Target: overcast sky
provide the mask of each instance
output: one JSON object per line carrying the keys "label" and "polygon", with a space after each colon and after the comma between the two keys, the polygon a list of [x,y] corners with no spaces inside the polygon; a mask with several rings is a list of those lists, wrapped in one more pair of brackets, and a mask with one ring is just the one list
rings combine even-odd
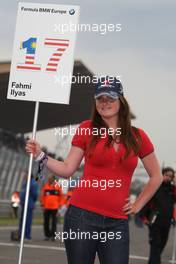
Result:
{"label": "overcast sky", "polygon": [[[97,75],[107,74],[112,75],[120,75],[123,83],[125,95],[129,102],[132,110],[138,118],[135,121],[135,125],[144,129],[150,136],[154,144],[160,163],[164,161],[166,165],[174,165],[176,168],[176,156],[175,152],[176,144],[176,108],[175,104],[176,96],[176,54],[175,50],[176,44],[176,18],[175,14],[176,10],[176,2],[173,0],[122,0],[96,1],[92,0],[86,1],[56,1],[52,0],[51,3],[58,4],[72,4],[79,5],[81,9],[80,23],[93,23],[122,24],[122,32],[109,32],[106,34],[102,34],[95,32],[79,32],[77,36],[77,41],[75,53],[75,59],[81,59],[86,66]],[[16,19],[17,1],[6,0],[1,3],[0,15],[1,19],[0,28],[0,34],[1,38],[0,47],[0,61],[11,60],[14,32]],[[40,142],[53,148],[55,140],[54,129],[49,132],[38,133],[38,137]],[[49,3],[49,1],[41,0],[28,2]]]}

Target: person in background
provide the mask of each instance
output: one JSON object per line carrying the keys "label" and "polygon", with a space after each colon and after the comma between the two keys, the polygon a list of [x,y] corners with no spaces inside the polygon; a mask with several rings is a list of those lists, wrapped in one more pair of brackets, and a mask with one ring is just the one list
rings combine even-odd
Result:
{"label": "person in background", "polygon": [[153,197],[141,211],[140,216],[144,223],[148,225],[149,229],[149,237],[150,251],[148,264],[161,264],[161,255],[166,245],[173,216],[174,204],[176,201],[176,183],[174,177],[175,173],[172,167],[167,167],[162,169],[163,180],[162,184],[156,193]]}
{"label": "person in background", "polygon": [[12,193],[11,200],[11,205],[13,212],[13,217],[18,218],[18,209],[20,204],[20,200],[19,193],[20,192],[16,191]]}
{"label": "person in background", "polygon": [[[31,240],[31,230],[33,214],[33,209],[34,211],[36,200],[37,202],[38,194],[38,185],[33,176],[32,174],[31,177],[30,187],[29,196],[28,206],[26,222],[25,235],[25,240]],[[28,173],[26,172],[25,171],[24,179],[22,184],[22,188],[20,194],[20,195],[21,215],[19,225],[19,239],[21,236],[22,226],[24,210],[25,200],[26,191],[27,181],[27,177]]]}
{"label": "person in background", "polygon": [[[57,214],[58,210],[62,203],[62,198],[63,196],[61,187],[57,184],[56,185],[55,179],[56,179],[54,175],[51,175],[48,180],[44,185],[41,191],[40,199],[41,205],[43,208],[44,214],[43,212],[44,218],[44,231],[45,239],[46,241],[50,239],[53,241],[55,241],[55,234],[57,227]],[[51,227],[50,226],[50,219],[52,220]]]}
{"label": "person in background", "polygon": [[73,194],[74,188],[72,187],[70,187],[67,193],[65,198],[66,202],[65,203],[67,207],[70,205],[70,201]]}

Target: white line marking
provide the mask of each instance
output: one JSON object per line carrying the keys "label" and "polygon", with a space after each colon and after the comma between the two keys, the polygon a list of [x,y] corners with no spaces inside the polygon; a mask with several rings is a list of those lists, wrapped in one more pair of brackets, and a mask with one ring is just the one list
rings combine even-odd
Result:
{"label": "white line marking", "polygon": [[[26,248],[41,249],[50,250],[65,251],[65,248],[64,247],[48,246],[39,245],[31,244],[24,244],[25,249]],[[18,243],[6,243],[0,242],[0,246],[18,247],[21,245]],[[143,256],[131,255],[130,256],[131,259],[136,259],[141,260],[148,261],[148,258]],[[165,262],[170,263],[176,263],[176,261],[172,262],[170,261],[172,260],[168,260],[166,261],[165,259]]]}
{"label": "white line marking", "polygon": [[130,255],[130,258],[133,259],[146,260],[147,262],[148,258],[146,257],[133,255]]}
{"label": "white line marking", "polygon": [[[24,244],[24,247],[29,248],[39,249],[43,249],[54,250],[65,251],[65,248],[63,247],[45,246],[41,245],[29,244]],[[14,247],[18,247],[21,245],[18,243],[4,243],[0,242],[0,246],[7,246],[11,247],[16,246]]]}
{"label": "white line marking", "polygon": [[[15,225],[11,226],[0,226],[0,231],[3,230],[17,230],[18,229],[18,225],[15,226]],[[33,230],[33,228],[36,229],[42,229],[43,227],[43,225],[33,225],[32,228]],[[60,228],[64,226],[62,224],[58,224],[57,227]]]}

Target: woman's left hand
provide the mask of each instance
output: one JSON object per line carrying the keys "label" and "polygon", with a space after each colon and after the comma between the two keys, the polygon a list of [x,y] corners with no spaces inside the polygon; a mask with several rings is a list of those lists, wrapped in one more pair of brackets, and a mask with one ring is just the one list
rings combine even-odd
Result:
{"label": "woman's left hand", "polygon": [[123,210],[125,214],[126,215],[133,214],[137,213],[136,207],[135,207],[134,203],[132,203],[130,202],[130,198],[127,198],[126,201],[127,202],[123,208]]}

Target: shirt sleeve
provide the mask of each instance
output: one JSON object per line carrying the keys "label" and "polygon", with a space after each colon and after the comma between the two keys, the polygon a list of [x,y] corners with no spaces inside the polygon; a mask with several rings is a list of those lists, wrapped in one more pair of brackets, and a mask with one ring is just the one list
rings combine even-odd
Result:
{"label": "shirt sleeve", "polygon": [[150,139],[146,133],[141,129],[139,129],[139,130],[141,137],[141,146],[139,152],[139,158],[142,159],[153,152],[154,152],[154,147]]}
{"label": "shirt sleeve", "polygon": [[89,120],[85,120],[87,121],[84,121],[80,124],[76,130],[76,132],[72,139],[72,145],[80,148],[84,150],[85,152],[86,148],[86,138],[88,134],[89,136],[90,128],[90,123],[91,121]]}

